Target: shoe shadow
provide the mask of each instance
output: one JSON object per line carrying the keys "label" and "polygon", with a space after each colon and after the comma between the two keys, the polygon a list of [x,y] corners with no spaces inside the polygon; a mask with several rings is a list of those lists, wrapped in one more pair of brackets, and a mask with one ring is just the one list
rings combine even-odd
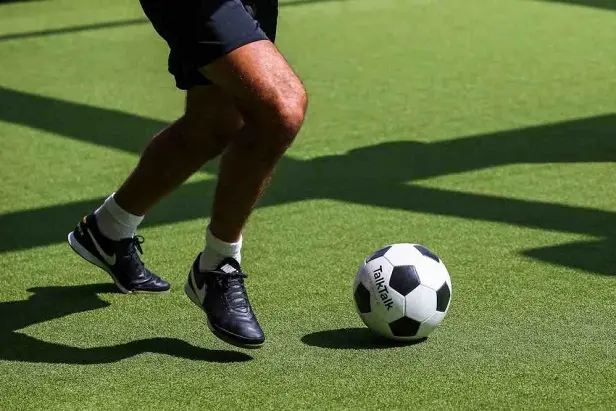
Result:
{"label": "shoe shadow", "polygon": [[339,329],[320,331],[306,335],[301,339],[304,344],[316,347],[334,349],[353,349],[357,350],[364,349],[383,349],[415,345],[424,342],[426,338],[414,341],[400,341],[390,340],[375,334],[367,328],[343,328]]}
{"label": "shoe shadow", "polygon": [[233,351],[204,349],[175,338],[159,338],[141,339],[118,345],[87,348],[82,348],[40,340],[23,334],[17,331],[32,325],[74,314],[107,307],[108,303],[97,296],[102,293],[118,293],[112,284],[90,284],[92,285],[42,287],[32,288],[27,291],[35,293],[26,300],[5,302],[0,302],[0,360],[40,363],[83,364],[101,364],[115,362],[145,353],[165,354],[174,357],[207,362],[225,363],[250,361],[252,357],[244,353]]}

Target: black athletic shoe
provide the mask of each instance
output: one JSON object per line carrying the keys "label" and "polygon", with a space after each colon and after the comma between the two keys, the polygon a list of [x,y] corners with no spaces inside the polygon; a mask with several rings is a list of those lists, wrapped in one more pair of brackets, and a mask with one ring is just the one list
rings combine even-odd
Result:
{"label": "black athletic shoe", "polygon": [[227,258],[220,264],[216,270],[205,272],[199,272],[199,254],[193,264],[185,287],[185,291],[190,300],[206,313],[208,328],[219,338],[233,345],[244,348],[260,348],[265,341],[263,332],[251,308],[244,283],[245,274],[241,272],[240,266],[234,258]]}
{"label": "black athletic shoe", "polygon": [[68,238],[69,244],[74,251],[86,260],[108,272],[119,289],[124,293],[156,293],[167,292],[170,288],[170,284],[154,274],[145,267],[137,252],[142,253],[141,244],[144,238],[140,237],[129,238],[118,241],[114,241],[104,236],[98,228],[95,215],[91,214],[82,219],[73,232],[69,233]]}

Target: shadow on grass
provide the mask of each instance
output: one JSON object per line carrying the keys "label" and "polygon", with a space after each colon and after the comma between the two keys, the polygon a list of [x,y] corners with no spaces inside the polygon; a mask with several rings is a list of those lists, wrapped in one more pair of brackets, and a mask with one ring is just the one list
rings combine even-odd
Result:
{"label": "shadow on grass", "polygon": [[36,31],[12,33],[0,35],[0,42],[5,41],[21,39],[45,37],[54,35],[69,34],[87,31],[92,31],[97,30],[146,24],[150,22],[144,18],[137,18],[135,19],[130,19],[82,25],[53,29],[40,30]]}
{"label": "shadow on grass", "polygon": [[[0,35],[0,42],[5,41],[32,38],[37,38],[50,36],[70,34],[82,32],[99,30],[122,27],[126,27],[147,24],[151,22],[146,18],[136,18],[81,25],[52,29],[24,32],[12,33]],[[349,1],[347,0],[297,0],[293,1],[280,3],[280,8],[300,6],[316,3],[334,2]],[[41,1],[43,0],[0,0],[0,5],[3,3]]]}
{"label": "shadow on grass", "polygon": [[[343,154],[303,160],[286,156],[281,160],[275,178],[258,207],[264,207],[316,199],[324,199],[482,221],[496,222],[531,228],[593,236],[589,241],[524,252],[529,256],[548,262],[607,275],[615,275],[616,253],[606,252],[616,239],[616,213],[598,209],[450,190],[416,184],[412,182],[436,177],[516,164],[573,163],[616,163],[616,113],[599,116],[429,143],[413,141],[396,141],[355,149]],[[164,122],[130,114],[36,95],[0,87],[0,121],[22,125],[86,142],[138,154],[154,132],[165,126]],[[0,252],[44,246],[65,241],[66,235],[81,216],[92,211],[105,199],[101,198],[12,212],[0,216]],[[182,221],[207,218],[215,181],[208,180],[185,184],[155,207],[144,221],[144,226],[176,223]],[[571,251],[592,248],[597,258],[589,260],[584,253]],[[216,171],[214,161],[203,168],[210,172]],[[407,221],[392,221],[392,226]]]}
{"label": "shadow on grass", "polygon": [[44,0],[0,0],[0,5],[5,4],[14,3],[35,2],[39,2]]}
{"label": "shadow on grass", "polygon": [[522,253],[527,256],[538,260],[552,262],[558,262],[558,264],[591,272],[616,275],[616,239],[610,238],[603,241],[601,240],[585,242],[565,244],[537,249],[526,250]]}
{"label": "shadow on grass", "polygon": [[383,349],[397,347],[401,347],[419,344],[425,341],[426,338],[414,341],[407,341],[409,342],[391,340],[377,335],[365,327],[363,328],[345,328],[315,332],[302,337],[302,342],[310,346],[334,349]]}
{"label": "shadow on grass", "polygon": [[[43,341],[23,334],[17,331],[32,325],[78,313],[104,308],[110,305],[99,298],[97,294],[118,292],[113,284],[90,284],[92,285],[70,286],[38,287],[27,290],[34,294],[26,300],[20,301],[0,302],[0,360],[41,363],[90,364],[98,364],[115,362],[144,353],[155,353],[193,360],[219,363],[242,362],[248,361],[253,358],[241,352],[219,350],[210,350],[194,346],[179,339],[167,338],[154,338],[137,340],[118,345],[89,348],[83,348]],[[74,335],[75,343],[81,343],[84,338],[80,335]]]}
{"label": "shadow on grass", "polygon": [[591,7],[609,10],[616,10],[616,0],[542,0],[540,1],[551,3],[557,3],[580,6]]}

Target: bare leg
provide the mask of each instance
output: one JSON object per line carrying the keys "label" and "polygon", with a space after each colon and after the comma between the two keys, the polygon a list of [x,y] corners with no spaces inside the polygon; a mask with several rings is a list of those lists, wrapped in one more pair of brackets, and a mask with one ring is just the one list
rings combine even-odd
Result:
{"label": "bare leg", "polygon": [[141,251],[140,240],[133,235],[145,212],[166,194],[174,189],[202,166],[204,162],[218,155],[242,126],[243,122],[239,113],[234,107],[231,99],[216,86],[191,88],[187,95],[187,107],[185,115],[155,137],[146,148],[137,166],[114,196],[110,196],[100,208],[80,221],[76,229],[68,235],[68,243],[80,256],[108,272],[120,290],[125,293],[140,292],[157,293],[168,292],[170,284],[147,269],[139,257]]}
{"label": "bare leg", "polygon": [[268,41],[259,41],[242,47],[202,69],[203,74],[231,95],[244,120],[245,126],[229,145],[223,155],[220,166],[219,178],[214,201],[210,226],[211,231],[218,238],[229,243],[237,241],[250,214],[263,191],[278,161],[293,141],[303,122],[307,103],[306,93],[299,79],[274,45]]}
{"label": "bare leg", "polygon": [[119,206],[130,213],[138,216],[143,215],[164,196],[181,184],[201,167],[204,163],[220,154],[242,125],[241,117],[235,108],[231,99],[216,86],[201,86],[190,89],[187,93],[186,112],[182,117],[154,137],[144,151],[138,165],[118,190],[114,197]]}

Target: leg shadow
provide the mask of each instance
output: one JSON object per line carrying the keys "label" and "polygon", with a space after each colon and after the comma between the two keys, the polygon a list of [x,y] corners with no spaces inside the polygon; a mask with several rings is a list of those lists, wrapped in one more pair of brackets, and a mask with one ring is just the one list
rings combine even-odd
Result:
{"label": "leg shadow", "polygon": [[117,345],[88,348],[84,348],[44,341],[26,335],[17,331],[32,325],[78,313],[108,307],[109,303],[99,298],[98,293],[117,293],[114,284],[92,284],[90,285],[42,287],[32,288],[27,291],[35,293],[26,300],[16,301],[0,302],[0,360],[41,363],[84,364],[99,364],[115,362],[145,353],[157,353],[185,359],[221,363],[249,361],[253,358],[241,352],[221,350],[211,350],[197,347],[179,339],[169,338],[154,338],[137,340]]}

